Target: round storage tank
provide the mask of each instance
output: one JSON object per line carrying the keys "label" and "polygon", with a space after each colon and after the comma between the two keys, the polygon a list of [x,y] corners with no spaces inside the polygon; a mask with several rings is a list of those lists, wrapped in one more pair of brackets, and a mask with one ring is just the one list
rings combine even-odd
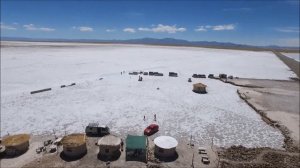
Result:
{"label": "round storage tank", "polygon": [[175,138],[168,136],[160,136],[154,139],[155,149],[155,155],[159,157],[172,157],[176,155],[176,148],[178,144],[177,140]]}
{"label": "round storage tank", "polygon": [[103,137],[98,141],[99,149],[99,154],[103,156],[106,156],[111,157],[119,154],[120,150],[121,143],[121,139],[120,138],[113,135],[108,135]]}
{"label": "round storage tank", "polygon": [[86,138],[85,134],[71,134],[66,136],[62,139],[63,151],[64,155],[67,157],[74,158],[78,158],[86,154],[87,150],[86,143]]}
{"label": "round storage tank", "polygon": [[28,150],[29,146],[29,142],[30,136],[27,134],[16,134],[18,135],[13,135],[5,137],[2,142],[2,143],[5,147],[5,151],[6,155],[11,157],[19,155],[24,153]]}

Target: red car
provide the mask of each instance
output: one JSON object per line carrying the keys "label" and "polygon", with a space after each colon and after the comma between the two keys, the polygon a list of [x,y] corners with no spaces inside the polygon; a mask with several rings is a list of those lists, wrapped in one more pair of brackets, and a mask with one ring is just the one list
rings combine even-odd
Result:
{"label": "red car", "polygon": [[145,135],[149,136],[154,134],[154,133],[158,132],[159,126],[156,124],[152,124],[148,126],[144,131],[144,135]]}

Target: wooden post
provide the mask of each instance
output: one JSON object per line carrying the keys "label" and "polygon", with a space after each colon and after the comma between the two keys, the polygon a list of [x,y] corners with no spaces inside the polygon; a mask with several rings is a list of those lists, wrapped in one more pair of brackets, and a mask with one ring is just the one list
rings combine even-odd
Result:
{"label": "wooden post", "polygon": [[190,137],[190,144],[189,142],[191,148],[192,144],[191,146],[192,136],[192,134]]}
{"label": "wooden post", "polygon": [[191,167],[194,168],[194,162],[193,164],[194,160],[194,153],[193,151],[192,163]]}

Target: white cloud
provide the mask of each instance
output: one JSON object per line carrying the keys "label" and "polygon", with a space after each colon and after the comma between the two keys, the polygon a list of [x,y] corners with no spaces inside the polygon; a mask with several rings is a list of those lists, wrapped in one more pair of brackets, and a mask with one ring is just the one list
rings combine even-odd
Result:
{"label": "white cloud", "polygon": [[123,30],[124,32],[135,33],[136,32],[134,28],[124,28]]}
{"label": "white cloud", "polygon": [[26,30],[33,31],[44,31],[47,32],[54,31],[56,30],[52,28],[42,27],[37,27],[33,24],[29,24],[27,25],[23,25],[23,26]]}
{"label": "white cloud", "polygon": [[197,32],[202,32],[207,31],[207,28],[204,26],[200,26],[194,30]]}
{"label": "white cloud", "polygon": [[17,30],[17,28],[13,26],[7,25],[1,22],[0,26],[1,30]]}
{"label": "white cloud", "polygon": [[186,31],[186,28],[182,27],[177,28],[177,26],[175,25],[172,26],[168,25],[158,24],[157,26],[153,25],[151,28],[147,28],[143,27],[138,28],[139,31],[146,31],[158,33],[161,32],[174,33],[178,32],[182,32]]}
{"label": "white cloud", "polygon": [[220,25],[210,26],[212,25],[199,26],[194,30],[197,32],[202,32],[210,30],[217,31],[229,30],[233,30],[235,29],[235,25],[233,24],[228,24],[226,25]]}
{"label": "white cloud", "polygon": [[39,27],[39,30],[44,31],[54,31],[56,29],[50,28],[41,27],[40,29]]}
{"label": "white cloud", "polygon": [[82,26],[78,27],[74,26],[71,28],[78,30],[82,32],[91,32],[95,30],[91,27],[86,26]]}
{"label": "white cloud", "polygon": [[280,28],[275,28],[275,30],[279,32],[290,33],[299,33],[300,32],[299,27],[284,27]]}
{"label": "white cloud", "polygon": [[145,28],[141,27],[137,29],[140,31],[153,31],[149,28]]}
{"label": "white cloud", "polygon": [[106,32],[115,32],[117,30],[113,29],[106,29]]}
{"label": "white cloud", "polygon": [[213,25],[212,30],[218,31],[225,30],[234,30],[235,29],[235,25],[233,24],[229,24],[227,25],[220,25],[214,26]]}

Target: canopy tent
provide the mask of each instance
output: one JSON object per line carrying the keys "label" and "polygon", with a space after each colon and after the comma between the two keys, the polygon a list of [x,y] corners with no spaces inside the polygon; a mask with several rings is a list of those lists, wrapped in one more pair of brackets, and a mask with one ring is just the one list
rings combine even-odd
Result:
{"label": "canopy tent", "polygon": [[126,139],[126,160],[131,160],[146,161],[147,155],[147,140],[145,136],[142,136],[128,135]]}

